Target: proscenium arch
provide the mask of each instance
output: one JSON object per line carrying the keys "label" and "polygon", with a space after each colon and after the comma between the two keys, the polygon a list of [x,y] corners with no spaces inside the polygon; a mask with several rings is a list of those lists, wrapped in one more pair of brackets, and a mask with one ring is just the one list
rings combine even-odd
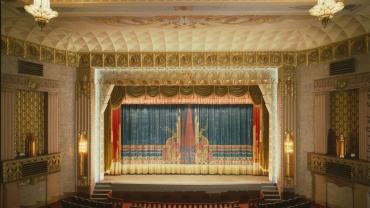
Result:
{"label": "proscenium arch", "polygon": [[187,85],[249,85],[258,85],[262,93],[269,115],[269,180],[276,183],[280,180],[281,174],[281,166],[282,158],[281,145],[282,143],[280,133],[282,130],[279,124],[280,120],[278,110],[278,86],[279,68],[275,67],[214,67],[192,68],[176,67],[156,68],[92,68],[93,85],[92,89],[91,106],[92,112],[91,116],[93,128],[91,134],[91,158],[90,162],[91,168],[91,177],[94,183],[98,182],[104,179],[104,111],[107,105],[112,91],[115,85]]}

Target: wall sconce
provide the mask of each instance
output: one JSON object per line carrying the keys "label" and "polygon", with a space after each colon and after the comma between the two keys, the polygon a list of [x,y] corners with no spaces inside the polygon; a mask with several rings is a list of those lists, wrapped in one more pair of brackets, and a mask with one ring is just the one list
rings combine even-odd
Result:
{"label": "wall sconce", "polygon": [[[285,152],[288,154],[290,154],[294,152],[294,145],[292,140],[287,140],[284,145],[285,147]],[[290,139],[290,136],[289,137]]]}
{"label": "wall sconce", "polygon": [[339,156],[339,158],[344,158],[346,153],[346,142],[343,134],[340,134],[340,136],[337,140],[336,142],[337,144],[337,156]]}
{"label": "wall sconce", "polygon": [[293,158],[292,154],[294,151],[294,144],[292,136],[293,133],[290,131],[289,131],[285,133],[284,148],[284,150],[286,154],[286,176],[288,177],[292,177],[292,173],[291,169],[292,169],[291,165]]}
{"label": "wall sconce", "polygon": [[85,132],[79,134],[78,143],[79,162],[79,172],[81,177],[83,177],[87,176],[87,174],[86,159],[88,151],[88,145],[87,136]]}
{"label": "wall sconce", "polygon": [[83,133],[79,135],[78,148],[78,152],[81,154],[87,154],[88,150],[88,146],[87,142],[86,133]]}

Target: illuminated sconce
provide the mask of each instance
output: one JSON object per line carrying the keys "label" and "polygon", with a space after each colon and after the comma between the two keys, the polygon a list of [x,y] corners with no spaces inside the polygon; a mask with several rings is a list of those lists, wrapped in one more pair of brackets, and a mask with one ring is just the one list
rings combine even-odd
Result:
{"label": "illuminated sconce", "polygon": [[88,151],[88,147],[86,135],[85,133],[81,134],[80,133],[78,144],[78,152],[81,154],[86,154]]}
{"label": "illuminated sconce", "polygon": [[338,138],[336,142],[337,144],[337,156],[341,157],[339,158],[344,158],[346,153],[346,150],[345,145],[346,147],[346,142],[343,134],[340,134],[340,137]]}
{"label": "illuminated sconce", "polygon": [[[285,152],[289,154],[293,153],[294,151],[294,145],[292,140],[287,140],[285,143]],[[290,139],[290,136],[289,137]]]}
{"label": "illuminated sconce", "polygon": [[86,157],[87,157],[88,149],[88,145],[87,136],[85,132],[79,134],[78,142],[78,146],[79,160],[79,172],[81,177],[87,176]]}
{"label": "illuminated sconce", "polygon": [[291,165],[293,158],[292,154],[294,151],[294,144],[292,136],[292,132],[290,131],[289,131],[285,133],[284,148],[284,150],[286,154],[286,176],[288,177],[292,177],[292,173],[291,169],[292,169]]}

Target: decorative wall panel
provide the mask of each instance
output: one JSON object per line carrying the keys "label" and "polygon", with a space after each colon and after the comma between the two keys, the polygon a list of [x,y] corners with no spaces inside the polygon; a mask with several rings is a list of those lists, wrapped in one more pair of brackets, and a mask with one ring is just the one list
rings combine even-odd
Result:
{"label": "decorative wall panel", "polygon": [[25,153],[25,139],[28,133],[33,134],[36,138],[36,143],[38,147],[38,153],[43,155],[44,151],[44,141],[45,137],[44,132],[45,128],[44,119],[45,111],[44,107],[45,103],[45,93],[36,91],[21,90],[17,90],[16,93],[15,103],[16,105],[16,123],[15,127],[16,147],[16,151],[21,153]]}
{"label": "decorative wall panel", "polygon": [[349,138],[352,135],[358,138],[359,130],[359,94],[357,89],[352,89],[354,90],[336,91],[330,93],[330,126],[334,131],[338,138],[342,133],[345,138]]}

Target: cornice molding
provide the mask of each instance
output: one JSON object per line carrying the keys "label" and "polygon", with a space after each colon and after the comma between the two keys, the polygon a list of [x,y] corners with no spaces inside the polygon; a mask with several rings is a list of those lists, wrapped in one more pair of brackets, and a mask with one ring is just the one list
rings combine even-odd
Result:
{"label": "cornice molding", "polygon": [[17,89],[32,90],[52,93],[53,92],[58,92],[59,82],[60,81],[55,80],[47,79],[40,77],[25,75],[13,74],[1,73],[1,87],[5,89]]}
{"label": "cornice molding", "polygon": [[34,61],[65,65],[73,67],[133,67],[135,68],[148,67],[225,67],[248,66],[259,67],[264,66],[277,67],[284,65],[290,65],[294,66],[303,65],[308,65],[328,61],[338,60],[350,57],[354,55],[369,54],[369,45],[370,33],[317,48],[300,51],[252,51],[230,52],[79,52],[63,50],[47,47],[34,43],[6,36],[1,36],[1,53],[6,55],[19,57]]}
{"label": "cornice molding", "polygon": [[343,90],[359,88],[367,88],[370,84],[369,79],[370,81],[370,75],[369,71],[364,73],[353,74],[347,75],[342,75],[334,76],[322,79],[315,80],[314,83],[314,92],[316,93],[331,92],[329,91]]}

